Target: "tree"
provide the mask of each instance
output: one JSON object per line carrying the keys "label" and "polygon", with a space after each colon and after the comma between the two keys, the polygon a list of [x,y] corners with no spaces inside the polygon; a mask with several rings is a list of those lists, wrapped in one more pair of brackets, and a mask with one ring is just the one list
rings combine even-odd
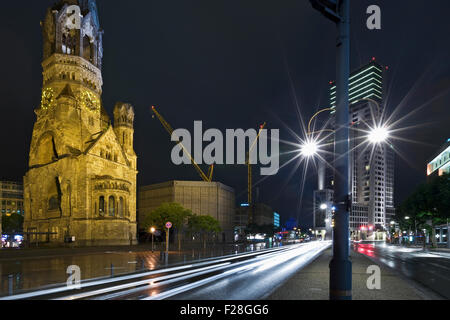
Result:
{"label": "tree", "polygon": [[[430,181],[419,186],[401,205],[397,211],[396,218],[401,228],[411,229],[413,226],[431,231],[431,235],[433,247],[436,247],[435,225],[445,223],[450,216],[450,174],[446,174],[434,178]],[[410,219],[404,219],[407,215]]]}
{"label": "tree", "polygon": [[188,225],[189,231],[193,234],[199,235],[203,242],[204,247],[206,250],[206,245],[207,239],[213,235],[217,235],[217,233],[221,232],[221,229],[219,221],[212,217],[208,215],[203,216],[195,215],[191,215],[188,221]]}
{"label": "tree", "polygon": [[177,203],[162,203],[158,208],[146,215],[143,224],[144,229],[148,230],[152,227],[162,230],[166,231],[165,223],[170,222],[173,224],[173,228],[177,235],[178,241],[178,250],[181,250],[181,236],[185,229],[188,220],[192,213],[190,210],[184,208],[181,204]]}
{"label": "tree", "polygon": [[2,218],[2,232],[5,233],[11,233],[22,232],[23,230],[23,226],[24,218],[21,214],[14,213],[9,216],[5,215]]}

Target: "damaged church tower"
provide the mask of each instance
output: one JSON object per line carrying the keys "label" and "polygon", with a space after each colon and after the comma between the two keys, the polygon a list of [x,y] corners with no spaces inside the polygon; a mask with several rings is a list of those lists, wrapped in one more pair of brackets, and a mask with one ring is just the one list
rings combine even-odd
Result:
{"label": "damaged church tower", "polygon": [[134,109],[130,104],[116,103],[114,128],[102,104],[102,61],[103,55],[102,40],[103,32],[100,27],[95,0],[61,0],[47,10],[45,20],[41,23],[43,34],[43,83],[41,104],[35,111],[37,118],[34,126],[29,155],[29,170],[24,178],[25,217],[24,231],[30,233],[28,240],[32,243],[38,242],[53,245],[61,245],[74,239],[74,246],[120,245],[136,244],[136,193],[137,159],[133,146]]}

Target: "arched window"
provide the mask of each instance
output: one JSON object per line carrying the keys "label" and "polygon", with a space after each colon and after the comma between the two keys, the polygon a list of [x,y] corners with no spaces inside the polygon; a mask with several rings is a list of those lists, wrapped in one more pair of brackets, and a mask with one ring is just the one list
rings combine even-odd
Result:
{"label": "arched window", "polygon": [[99,199],[99,214],[100,216],[104,216],[105,214],[105,200],[104,196],[101,196]]}
{"label": "arched window", "polygon": [[119,212],[119,217],[123,218],[124,214],[124,199],[121,197],[120,196],[119,202],[119,206],[118,210]]}
{"label": "arched window", "polygon": [[109,199],[109,206],[108,204],[109,211],[109,215],[110,217],[114,217],[115,215],[115,198],[112,196],[110,196]]}

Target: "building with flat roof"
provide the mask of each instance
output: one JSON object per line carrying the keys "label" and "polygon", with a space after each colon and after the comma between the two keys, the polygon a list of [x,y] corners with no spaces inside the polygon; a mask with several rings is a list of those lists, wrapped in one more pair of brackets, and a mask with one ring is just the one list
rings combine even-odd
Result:
{"label": "building with flat roof", "polygon": [[445,144],[441,147],[439,151],[434,154],[432,158],[427,165],[427,175],[430,179],[434,176],[441,176],[446,173],[450,173],[450,139],[448,139]]}
{"label": "building with flat roof", "polygon": [[1,216],[9,216],[16,213],[19,214],[24,215],[24,206],[23,187],[23,183],[19,182],[7,181],[0,181],[0,201],[1,205],[0,226],[0,236],[2,232],[2,227]]}
{"label": "building with flat roof", "polygon": [[[354,104],[359,100],[369,98],[379,101],[383,101],[383,97],[384,87],[383,89],[384,68],[377,62],[375,58],[372,58],[372,61],[368,64],[351,73],[349,80],[349,98],[350,104]],[[332,108],[336,108],[337,90],[336,82],[330,82],[331,87],[330,90],[330,104]],[[335,114],[335,111],[331,112]]]}
{"label": "building with flat roof", "polygon": [[2,216],[6,215],[10,216],[11,214],[16,213],[24,215],[23,192],[23,183],[19,182],[5,181],[0,181],[0,194],[1,210]]}
{"label": "building with flat roof", "polygon": [[218,220],[222,231],[222,240],[227,241],[233,241],[233,219],[235,215],[235,193],[234,189],[218,182],[188,181],[171,181],[162,183],[146,186],[140,188],[138,194],[138,220],[139,226],[144,220],[146,215],[150,213],[164,203],[180,203],[184,208],[189,209],[195,214],[200,215],[208,215]]}

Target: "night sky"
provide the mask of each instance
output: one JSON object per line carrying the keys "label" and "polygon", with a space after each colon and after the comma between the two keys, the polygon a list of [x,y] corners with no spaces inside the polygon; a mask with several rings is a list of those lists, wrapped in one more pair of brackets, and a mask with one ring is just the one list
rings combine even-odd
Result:
{"label": "night sky", "polygon": [[[152,0],[97,0],[100,22],[104,31],[103,102],[111,117],[114,104],[118,101],[130,102],[136,109],[135,144],[139,169],[138,182],[140,186],[171,180],[200,180],[194,168],[187,166],[175,167],[169,158],[173,144],[157,119],[153,119],[149,107],[155,104],[174,128],[192,129],[194,120],[202,120],[205,128],[231,129],[238,128],[255,128],[266,120],[269,129],[281,129],[281,139],[296,142],[287,127],[301,134],[290,77],[305,121],[320,107],[328,104],[328,82],[335,79],[335,26],[312,8],[308,0],[191,0],[156,1]],[[450,0],[392,1],[352,0],[352,70],[376,57],[381,64],[389,66],[389,93],[387,109],[397,120],[417,109],[413,114],[400,122],[400,127],[412,127],[396,134],[405,140],[394,140],[395,147],[405,158],[397,156],[396,173],[396,202],[403,200],[425,177],[426,162],[450,136],[450,19]],[[41,81],[42,40],[39,22],[44,19],[46,7],[52,5],[54,0],[2,1],[0,28],[2,73],[0,90],[1,100],[1,138],[0,177],[20,181],[27,169],[29,147],[35,116],[32,110],[40,105]],[[260,201],[269,204],[280,213],[283,221],[291,217],[300,218],[300,225],[306,226],[312,222],[312,191],[316,186],[316,173],[309,169],[302,200],[300,196],[302,171],[298,169],[291,179],[287,179],[295,166],[295,162],[260,184]],[[235,188],[238,203],[246,202],[247,171],[245,166],[217,166],[213,179]],[[382,31],[371,31],[366,28],[366,8],[374,3],[382,8]],[[254,180],[260,180],[259,171],[255,169]],[[286,162],[291,157],[282,157],[281,162]]]}

